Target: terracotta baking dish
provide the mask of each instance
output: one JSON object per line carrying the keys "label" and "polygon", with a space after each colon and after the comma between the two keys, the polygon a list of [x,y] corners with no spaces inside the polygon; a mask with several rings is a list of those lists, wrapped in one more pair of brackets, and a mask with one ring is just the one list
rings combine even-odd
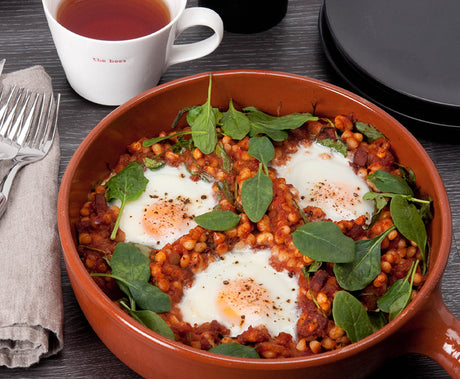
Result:
{"label": "terracotta baking dish", "polygon": [[316,115],[331,116],[341,113],[353,115],[358,120],[373,124],[389,138],[400,162],[413,168],[422,191],[432,197],[434,205],[434,218],[431,225],[431,254],[428,279],[417,297],[394,321],[365,339],[342,349],[309,357],[271,360],[255,360],[230,357],[203,352],[166,339],[142,326],[117,308],[101,291],[87,273],[76,251],[74,225],[78,218],[79,210],[93,184],[108,174],[107,165],[113,165],[128,143],[144,136],[153,136],[162,129],[169,128],[178,110],[190,105],[203,104],[206,100],[209,74],[205,73],[173,81],[151,89],[119,107],[100,122],[83,141],[72,158],[63,177],[58,200],[58,224],[68,274],[78,301],[85,315],[98,336],[120,360],[144,377],[171,378],[276,378],[323,378],[338,374],[342,377],[366,377],[390,358],[409,352],[425,354],[438,362],[454,377],[460,377],[459,353],[460,349],[460,324],[443,303],[440,291],[440,279],[447,262],[451,246],[452,226],[448,197],[440,177],[432,161],[417,140],[399,123],[385,112],[362,98],[332,85],[305,77],[276,72],[241,70],[213,73],[212,105],[226,108],[230,97],[238,104],[255,106],[268,113],[312,112],[312,104],[316,104]]}

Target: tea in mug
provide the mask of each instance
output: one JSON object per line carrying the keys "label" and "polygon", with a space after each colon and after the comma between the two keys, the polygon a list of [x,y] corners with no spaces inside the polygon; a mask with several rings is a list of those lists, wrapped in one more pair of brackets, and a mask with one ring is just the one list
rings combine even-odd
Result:
{"label": "tea in mug", "polygon": [[169,9],[163,0],[63,0],[57,11],[57,21],[63,26],[73,32],[88,38],[103,40],[125,40],[137,38],[151,34],[161,29],[169,23],[171,19]]}

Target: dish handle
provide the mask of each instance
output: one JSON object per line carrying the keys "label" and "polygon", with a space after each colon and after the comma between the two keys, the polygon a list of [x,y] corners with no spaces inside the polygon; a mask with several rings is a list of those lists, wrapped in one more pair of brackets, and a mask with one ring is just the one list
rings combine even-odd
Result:
{"label": "dish handle", "polygon": [[401,334],[407,345],[407,352],[425,355],[439,363],[447,372],[453,378],[460,378],[460,320],[455,317],[447,307],[443,301],[439,283],[424,306],[409,323],[407,333]]}

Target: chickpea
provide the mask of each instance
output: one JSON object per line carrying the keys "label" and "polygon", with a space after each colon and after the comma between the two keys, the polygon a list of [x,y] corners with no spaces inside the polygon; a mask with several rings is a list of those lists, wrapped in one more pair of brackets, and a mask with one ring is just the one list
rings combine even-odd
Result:
{"label": "chickpea", "polygon": [[321,343],[319,341],[313,340],[314,341],[310,341],[309,346],[311,351],[315,354],[319,353],[321,350]]}
{"label": "chickpea", "polygon": [[345,335],[345,331],[341,328],[339,326],[335,326],[331,328],[328,333],[329,337],[335,340]]}
{"label": "chickpea", "polygon": [[190,255],[188,254],[183,254],[180,260],[180,266],[181,268],[185,268],[189,265],[190,261]]}
{"label": "chickpea", "polygon": [[265,233],[260,233],[256,238],[256,240],[257,244],[261,245],[266,244],[264,243],[271,244],[273,241],[273,234],[268,232],[263,232]]}
{"label": "chickpea", "polygon": [[299,351],[305,351],[307,348],[306,340],[303,338],[304,339],[300,339],[296,345],[296,349]]}
{"label": "chickpea", "polygon": [[381,287],[387,282],[387,278],[388,279],[386,274],[382,272],[374,279],[373,284],[376,287]]}
{"label": "chickpea", "polygon": [[389,236],[387,236],[390,241],[394,240],[398,235],[398,234],[397,230],[393,230],[387,235]]}
{"label": "chickpea", "polygon": [[163,251],[159,251],[155,256],[155,261],[159,264],[163,264],[166,260],[166,255]]}
{"label": "chickpea", "polygon": [[413,285],[416,286],[418,286],[422,284],[423,280],[423,275],[419,273],[416,272],[414,275],[413,281]]}
{"label": "chickpea", "polygon": [[388,274],[390,273],[392,269],[392,264],[387,261],[382,261],[381,264],[381,269],[384,273]]}
{"label": "chickpea", "polygon": [[195,160],[197,160],[203,157],[203,153],[197,148],[196,147],[193,151],[192,155]]}
{"label": "chickpea", "polygon": [[207,244],[204,242],[199,242],[197,243],[196,244],[194,250],[195,252],[200,253],[204,251],[207,247]]}
{"label": "chickpea", "polygon": [[334,124],[337,129],[342,130],[352,130],[353,128],[353,124],[351,120],[345,116],[341,115],[339,115],[334,118]]}
{"label": "chickpea", "polygon": [[163,148],[161,144],[157,143],[156,143],[151,146],[151,148],[152,152],[156,155],[160,155],[163,151]]}
{"label": "chickpea", "polygon": [[331,350],[335,348],[336,343],[334,340],[329,337],[326,337],[322,340],[321,345],[322,347],[327,350]]}
{"label": "chickpea", "polygon": [[91,243],[92,239],[91,235],[88,233],[81,233],[79,236],[79,243],[82,245],[89,245]]}
{"label": "chickpea", "polygon": [[181,243],[183,247],[187,250],[192,250],[195,248],[197,241],[187,236],[185,236],[181,238]]}

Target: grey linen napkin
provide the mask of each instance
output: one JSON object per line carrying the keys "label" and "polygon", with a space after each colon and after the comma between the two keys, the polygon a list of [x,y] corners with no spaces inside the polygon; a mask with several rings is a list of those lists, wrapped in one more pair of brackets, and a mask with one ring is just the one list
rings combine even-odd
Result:
{"label": "grey linen napkin", "polygon": [[[9,367],[28,367],[43,358],[54,354],[61,350],[63,345],[63,310],[60,271],[60,246],[57,228],[56,210],[60,151],[58,135],[48,155],[40,161],[26,166],[16,176],[5,213],[0,220],[0,364]],[[49,93],[53,92],[51,80],[41,65],[1,76],[0,85],[7,87],[13,84],[32,90]],[[0,179],[12,164],[0,161]]]}

